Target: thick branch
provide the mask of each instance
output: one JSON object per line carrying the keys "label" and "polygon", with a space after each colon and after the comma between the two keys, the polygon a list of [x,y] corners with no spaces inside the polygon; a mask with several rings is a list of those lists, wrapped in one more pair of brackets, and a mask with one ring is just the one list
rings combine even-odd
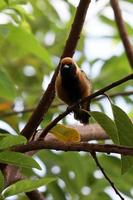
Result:
{"label": "thick branch", "polygon": [[77,143],[65,143],[58,141],[48,141],[42,140],[44,141],[33,141],[28,143],[28,144],[16,146],[13,150],[17,152],[21,152],[23,153],[36,150],[45,149],[49,149],[67,151],[83,151],[92,153],[93,152],[98,152],[109,153],[107,154],[113,153],[125,155],[129,155],[133,156],[133,149],[132,147],[128,147],[116,145],[111,145],[107,144],[103,145],[97,144],[93,144],[85,142]]}
{"label": "thick branch", "polygon": [[47,126],[43,131],[40,137],[43,138],[45,137],[50,130],[52,128],[62,119],[66,116],[71,112],[72,112],[75,107],[80,103],[82,103],[86,101],[89,101],[98,96],[105,93],[107,91],[127,81],[133,79],[133,74],[131,74],[127,76],[103,88],[87,97],[86,97],[79,102],[67,108],[67,110],[61,114],[50,123]]}
{"label": "thick branch", "polygon": [[[59,63],[58,65],[53,76],[51,81],[46,91],[42,97],[39,103],[32,114],[29,120],[24,128],[21,133],[22,134],[28,139],[30,139],[32,135],[36,130],[38,126],[43,119],[49,108],[55,96],[55,81],[58,74],[59,68]],[[76,47],[83,25],[87,11],[88,7],[90,3],[90,0],[80,0],[79,6],[78,6],[74,20],[69,36],[67,41],[65,47],[64,51],[61,57],[69,56],[73,56],[74,51]],[[36,194],[38,193],[34,191],[28,194],[31,200],[32,199],[43,199],[40,194]],[[35,198],[34,194],[39,195],[39,196]]]}
{"label": "thick branch", "polygon": [[77,41],[79,40],[81,31],[84,23],[85,19],[89,4],[90,4],[91,0],[80,0],[80,2],[78,6],[77,11],[75,15],[74,24],[73,22],[72,27],[70,33],[70,34],[66,43],[65,49],[64,50],[62,56],[61,56],[62,58],[67,56],[72,57],[74,53],[74,51],[77,45]]}
{"label": "thick branch", "polygon": [[133,48],[128,38],[128,36],[125,26],[122,16],[118,1],[119,0],[110,0],[112,7],[114,11],[115,18],[119,32],[121,38],[126,52],[127,57],[132,69],[133,69]]}
{"label": "thick branch", "polygon": [[114,189],[115,193],[119,196],[121,200],[125,200],[124,199],[119,192],[112,181],[105,172],[103,168],[98,160],[98,159],[95,152],[94,152],[90,154],[92,155],[92,156],[98,168],[99,168],[106,179],[110,184],[113,189]]}
{"label": "thick branch", "polygon": [[85,126],[81,125],[69,126],[75,128],[80,134],[81,139],[82,143],[84,141],[99,140],[104,140],[109,139],[109,136],[108,136],[100,125],[95,123],[96,124],[90,124]]}
{"label": "thick branch", "polygon": [[[55,81],[59,71],[59,65],[58,65],[53,76],[51,81],[45,93],[34,111],[29,120],[24,128],[21,133],[28,139],[30,139],[33,133],[36,129],[40,123],[43,119],[49,108],[55,96]],[[69,56],[73,56],[74,51],[76,47],[83,25],[87,11],[88,7],[90,3],[90,0],[80,0],[79,6],[78,6],[74,20],[71,30],[62,55],[61,57]]]}

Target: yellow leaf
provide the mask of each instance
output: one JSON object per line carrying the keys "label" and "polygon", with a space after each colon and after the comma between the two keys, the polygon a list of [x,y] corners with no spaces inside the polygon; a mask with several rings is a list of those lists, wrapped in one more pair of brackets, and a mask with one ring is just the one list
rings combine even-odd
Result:
{"label": "yellow leaf", "polygon": [[58,124],[53,128],[52,128],[50,132],[58,139],[64,142],[79,142],[80,140],[80,135],[78,131],[76,129],[65,126],[65,125]]}
{"label": "yellow leaf", "polygon": [[0,103],[0,111],[5,111],[11,108],[12,107],[12,103],[10,102],[4,102]]}

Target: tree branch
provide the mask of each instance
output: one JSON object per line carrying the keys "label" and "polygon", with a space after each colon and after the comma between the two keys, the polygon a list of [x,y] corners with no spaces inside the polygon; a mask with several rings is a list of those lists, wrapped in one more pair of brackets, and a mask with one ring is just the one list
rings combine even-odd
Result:
{"label": "tree branch", "polygon": [[113,145],[105,144],[104,145],[98,144],[92,144],[87,142],[73,143],[66,143],[55,140],[54,142],[52,141],[48,141],[42,140],[44,141],[32,141],[24,145],[20,145],[13,148],[11,149],[14,151],[23,153],[36,150],[45,149],[49,149],[67,151],[78,151],[93,152],[101,152],[109,154],[112,153],[120,154],[124,155],[128,155],[133,156],[133,147],[129,147],[117,145]]}
{"label": "tree branch", "polygon": [[[47,89],[39,103],[31,116],[29,120],[25,126],[21,133],[23,135],[28,139],[30,139],[32,135],[35,131],[38,126],[43,119],[49,108],[55,96],[55,81],[59,71],[59,66],[61,65],[58,65],[53,76],[51,81]],[[78,6],[74,20],[70,33],[66,42],[66,44],[63,53],[61,57],[69,56],[73,56],[73,54],[80,36],[80,35],[83,25],[87,11],[89,5],[91,0],[80,0],[79,6]]]}
{"label": "tree branch", "polygon": [[124,46],[127,57],[131,67],[133,70],[133,48],[128,38],[128,36],[125,26],[122,16],[118,1],[119,0],[110,0],[111,4],[112,7],[114,12],[115,18],[117,24],[118,30]]}
{"label": "tree branch", "polygon": [[[36,109],[33,107],[34,108],[29,108],[19,111],[15,111],[5,112],[1,114],[0,113],[0,118],[2,118],[9,117],[14,115],[23,114],[27,113],[32,112]],[[126,92],[121,92],[109,94],[107,95],[111,98],[114,98],[118,96],[128,96],[133,95],[133,91],[124,91]],[[53,108],[57,108],[55,107],[66,105],[63,103],[58,103],[51,105],[51,108],[50,106],[51,110]],[[95,101],[100,100],[105,98],[105,95],[98,97],[93,99],[93,101]]]}
{"label": "tree branch", "polygon": [[94,93],[89,96],[86,97],[79,102],[78,102],[67,108],[65,112],[62,113],[46,126],[44,130],[42,132],[40,136],[40,138],[44,138],[50,130],[52,128],[62,119],[66,116],[71,112],[72,112],[77,105],[86,101],[89,101],[98,96],[105,93],[107,91],[127,81],[133,79],[133,73],[129,75],[115,82],[114,82],[107,86]]}
{"label": "tree branch", "polygon": [[115,193],[119,196],[121,200],[125,200],[124,199],[121,195],[117,189],[114,184],[105,172],[103,168],[98,160],[98,159],[95,152],[92,152],[91,154],[98,168],[99,168],[106,179],[110,184],[113,189],[114,189]]}
{"label": "tree branch", "polygon": [[105,133],[104,129],[98,124],[97,123],[93,124],[90,124],[85,126],[79,125],[75,125],[75,126],[73,125],[68,127],[71,127],[77,130],[80,134],[81,140],[82,142],[94,140],[104,140],[109,139],[109,136]]}
{"label": "tree branch", "polygon": [[[133,95],[133,91],[126,91],[124,92],[120,92],[109,94],[107,95],[111,98],[114,98],[118,96],[123,96],[121,97]],[[105,99],[105,96],[101,96],[96,98],[95,97],[94,101],[103,99],[104,97]]]}
{"label": "tree branch", "polygon": [[67,56],[72,57],[74,53],[74,51],[77,45],[78,40],[80,39],[80,35],[85,19],[89,5],[91,1],[92,0],[80,0],[77,10],[76,15],[75,13],[75,18],[73,23],[72,26],[68,39],[66,42],[66,43],[62,56],[61,56],[62,58]]}

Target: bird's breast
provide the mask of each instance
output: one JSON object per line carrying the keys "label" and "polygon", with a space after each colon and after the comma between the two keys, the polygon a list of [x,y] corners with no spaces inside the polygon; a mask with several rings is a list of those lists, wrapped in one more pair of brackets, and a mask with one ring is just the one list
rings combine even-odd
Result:
{"label": "bird's breast", "polygon": [[62,78],[62,87],[64,91],[66,94],[67,97],[68,95],[68,98],[71,103],[72,104],[79,100],[80,98],[81,100],[82,94],[82,93],[79,80],[76,78],[72,78],[66,77],[68,78]]}

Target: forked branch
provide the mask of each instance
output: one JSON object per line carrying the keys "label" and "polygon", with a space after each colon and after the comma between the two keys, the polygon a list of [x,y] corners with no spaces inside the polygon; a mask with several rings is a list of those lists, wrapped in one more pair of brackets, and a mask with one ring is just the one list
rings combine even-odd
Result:
{"label": "forked branch", "polygon": [[[36,130],[39,125],[44,118],[55,96],[55,81],[59,71],[59,65],[58,65],[45,93],[44,94],[41,99],[39,103],[32,114],[29,120],[25,126],[21,133],[23,135],[28,139],[30,139],[32,135]],[[72,57],[74,53],[76,46],[80,37],[80,35],[84,22],[88,7],[91,1],[92,0],[80,0],[78,8],[77,8],[73,24],[67,41],[63,52],[61,57],[70,56]]]}

